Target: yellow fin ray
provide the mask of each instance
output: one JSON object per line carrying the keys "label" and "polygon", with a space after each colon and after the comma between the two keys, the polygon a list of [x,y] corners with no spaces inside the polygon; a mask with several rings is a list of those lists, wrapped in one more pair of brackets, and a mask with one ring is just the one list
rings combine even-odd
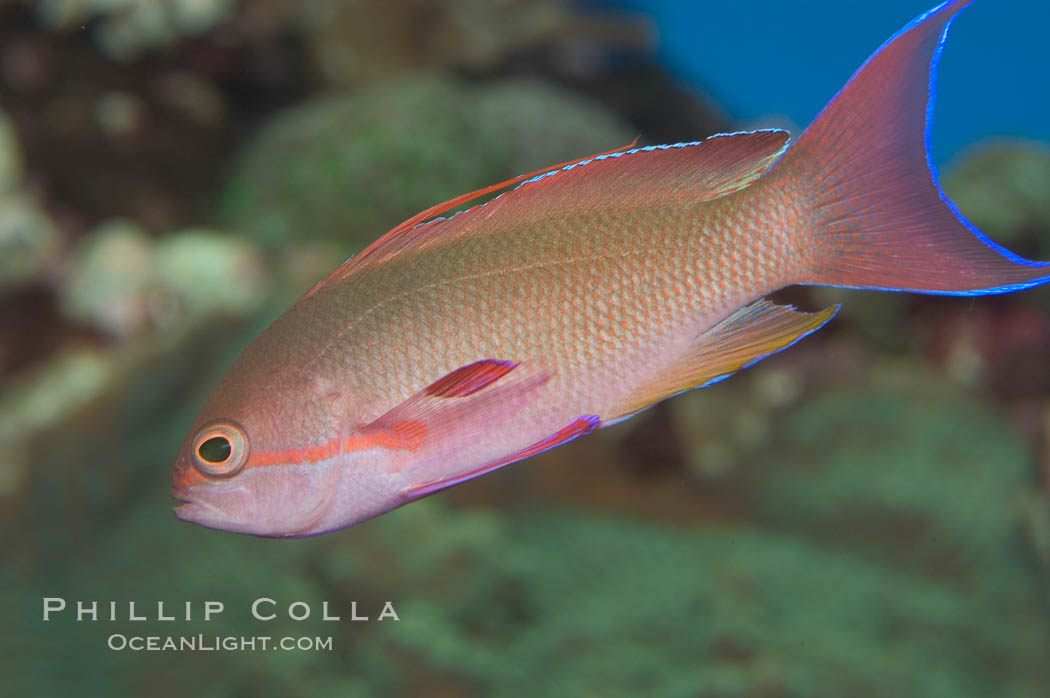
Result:
{"label": "yellow fin ray", "polygon": [[737,311],[698,337],[684,356],[658,375],[643,388],[630,395],[619,418],[625,417],[659,401],[683,391],[711,384],[784,349],[819,329],[837,313],[840,306],[834,305],[815,313],[806,313],[789,306],[779,306],[763,298]]}

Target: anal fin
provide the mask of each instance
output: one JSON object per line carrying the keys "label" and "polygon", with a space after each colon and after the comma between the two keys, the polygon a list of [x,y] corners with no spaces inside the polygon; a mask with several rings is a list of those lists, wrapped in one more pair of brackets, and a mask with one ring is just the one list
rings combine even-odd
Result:
{"label": "anal fin", "polygon": [[734,373],[790,346],[825,325],[838,311],[840,306],[836,305],[815,313],[801,312],[789,306],[779,306],[767,300],[762,299],[737,311],[696,338],[687,353],[643,388],[630,395],[621,414],[616,419],[623,418],[668,397],[693,388],[704,387],[729,377]]}

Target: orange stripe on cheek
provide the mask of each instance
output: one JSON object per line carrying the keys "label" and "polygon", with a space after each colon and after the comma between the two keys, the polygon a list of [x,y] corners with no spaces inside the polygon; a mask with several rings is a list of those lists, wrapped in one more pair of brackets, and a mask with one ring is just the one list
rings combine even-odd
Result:
{"label": "orange stripe on cheek", "polygon": [[381,430],[367,430],[362,433],[352,435],[342,440],[335,439],[323,444],[316,446],[275,451],[252,451],[245,468],[280,465],[317,463],[332,458],[340,453],[379,448],[415,451],[421,446],[427,435],[427,428],[425,423],[417,421],[402,421]]}

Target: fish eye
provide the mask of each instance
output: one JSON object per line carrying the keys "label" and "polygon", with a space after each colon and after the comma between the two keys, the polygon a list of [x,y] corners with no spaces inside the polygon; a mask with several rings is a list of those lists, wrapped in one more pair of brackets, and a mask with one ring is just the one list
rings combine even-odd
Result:
{"label": "fish eye", "polygon": [[201,459],[210,463],[222,463],[229,459],[232,452],[232,445],[227,437],[220,435],[212,437],[201,443],[198,449],[198,455]]}
{"label": "fish eye", "polygon": [[227,478],[237,474],[246,464],[248,457],[248,441],[246,433],[239,425],[228,421],[222,421],[209,424],[202,428],[195,437],[193,443],[192,458],[195,468],[205,475],[212,478]]}

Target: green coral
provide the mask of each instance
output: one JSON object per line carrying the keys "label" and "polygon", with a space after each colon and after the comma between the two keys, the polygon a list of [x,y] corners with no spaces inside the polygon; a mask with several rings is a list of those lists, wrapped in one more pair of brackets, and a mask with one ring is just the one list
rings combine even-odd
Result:
{"label": "green coral", "polygon": [[[972,584],[982,584],[980,577],[1017,552],[1012,547],[1020,524],[1019,502],[1030,478],[1028,453],[998,424],[995,416],[944,385],[911,371],[900,377],[911,384],[905,391],[866,384],[832,391],[810,402],[805,409],[786,415],[781,424],[782,434],[775,448],[781,454],[780,463],[754,472],[753,493],[761,519],[771,524],[856,547],[886,562],[954,575]],[[1005,593],[1012,578],[998,576],[997,586]],[[900,545],[900,535],[908,536],[908,545]]]}
{"label": "green coral", "polygon": [[222,211],[227,226],[276,248],[288,241],[339,240],[348,254],[408,217],[455,195],[564,160],[628,144],[634,134],[616,118],[597,105],[540,82],[512,81],[477,88],[444,77],[417,76],[345,96],[329,96],[290,110],[268,123],[246,148],[223,196]]}
{"label": "green coral", "polygon": [[[1001,622],[999,607],[985,599],[946,589],[931,581],[881,567],[788,535],[752,529],[723,528],[693,532],[607,519],[545,515],[507,521],[500,551],[478,562],[485,573],[473,576],[452,600],[438,605],[420,600],[403,608],[404,621],[394,628],[397,641],[440,671],[461,676],[480,686],[479,695],[748,696],[763,692],[788,696],[886,695],[937,696],[979,695],[992,689],[1001,695],[1023,695],[1035,685],[1011,672],[1022,669],[1037,676],[1038,652],[1023,650],[1023,642],[1045,642],[1045,628],[1015,632],[988,627]],[[991,661],[1001,655],[1012,656],[1008,667]],[[945,661],[931,666],[933,655]]]}

